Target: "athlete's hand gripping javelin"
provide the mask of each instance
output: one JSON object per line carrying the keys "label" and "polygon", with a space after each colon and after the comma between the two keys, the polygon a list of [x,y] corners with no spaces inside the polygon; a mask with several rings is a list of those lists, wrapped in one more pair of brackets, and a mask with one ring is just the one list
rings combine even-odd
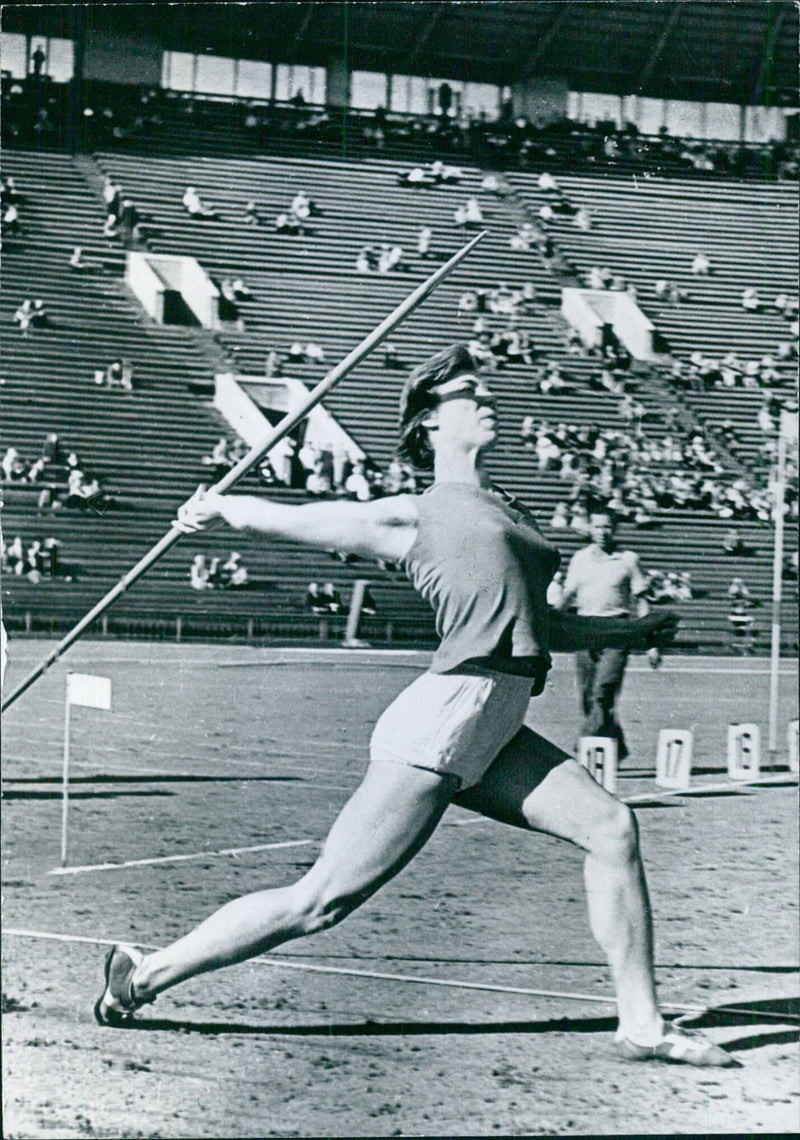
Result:
{"label": "athlete's hand gripping javelin", "polygon": [[200,484],[195,492],[178,510],[177,517],[172,526],[185,534],[193,534],[208,530],[217,525],[224,517],[224,496],[212,489],[207,488],[204,484]]}

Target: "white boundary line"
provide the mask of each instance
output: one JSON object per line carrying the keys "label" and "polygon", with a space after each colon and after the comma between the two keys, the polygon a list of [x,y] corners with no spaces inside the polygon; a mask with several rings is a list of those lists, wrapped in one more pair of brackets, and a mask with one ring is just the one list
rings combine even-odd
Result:
{"label": "white boundary line", "polygon": [[762,785],[794,786],[798,785],[798,778],[788,770],[784,773],[769,775],[746,781],[729,781],[724,783],[704,784],[696,784],[684,789],[663,789],[656,787],[652,793],[643,793],[627,797],[620,797],[621,801],[629,804],[648,801],[656,798],[682,796],[696,796],[708,793],[729,792],[735,793],[740,791],[752,794],[749,789],[757,790]]}
{"label": "white boundary line", "polygon": [[[319,973],[386,981],[527,996],[570,1000],[616,1006],[616,997],[575,992],[511,986],[489,983],[479,983],[446,978],[437,978],[319,965],[262,957],[251,959],[253,965],[313,973]],[[117,945],[115,940],[13,928],[3,930],[5,936],[97,945]],[[796,1015],[784,1015],[733,1007],[716,1007],[712,1012],[732,1012],[742,1015],[753,1013],[765,1020],[791,1024],[797,1020]],[[661,1008],[682,1013],[697,1018],[709,1012],[709,1007],[677,1003],[661,1002]],[[144,943],[136,942],[144,950],[156,950],[160,948]]]}
{"label": "white boundary line", "polygon": [[49,875],[65,876],[97,871],[116,870],[132,867],[185,861],[226,855],[237,856],[245,853],[294,847],[313,844],[316,840],[302,839],[301,840],[287,841],[243,847],[168,856],[139,859],[116,863],[110,862],[99,864],[57,868],[48,872]]}

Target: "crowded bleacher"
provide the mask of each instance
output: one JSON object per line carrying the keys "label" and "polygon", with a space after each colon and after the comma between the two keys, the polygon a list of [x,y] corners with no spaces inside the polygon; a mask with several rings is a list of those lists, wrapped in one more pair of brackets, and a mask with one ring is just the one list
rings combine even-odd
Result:
{"label": "crowded bleacher", "polygon": [[[540,126],[501,103],[496,117],[350,110],[343,121],[325,106],[204,97],[148,86],[88,86],[79,151],[67,137],[72,107],[63,87],[30,77],[3,81],[3,362],[5,535],[6,625],[55,632],[77,620],[167,529],[177,506],[198,484],[219,479],[248,449],[213,399],[218,374],[313,385],[413,287],[479,227],[489,234],[452,281],[447,281],[324,405],[354,448],[295,435],[281,462],[263,462],[241,485],[296,502],[313,495],[366,498],[423,485],[393,455],[397,404],[405,373],[441,344],[463,340],[492,378],[505,435],[490,464],[499,484],[528,503],[567,559],[581,540],[592,501],[609,501],[652,575],[653,601],[679,601],[686,647],[730,647],[728,582],[743,557],[756,625],[755,646],[766,646],[772,548],[771,478],[781,408],[797,410],[797,144],[790,139],[736,144],[644,133],[619,122],[562,120]],[[397,575],[337,557],[241,539],[239,551],[188,538],[105,617],[104,631],[166,636],[329,637],[347,608],[314,612],[307,602],[308,582],[330,580],[346,594],[358,577],[369,577],[377,603],[365,626],[370,641],[430,645],[433,633],[427,611]],[[194,258],[221,294],[217,326],[160,322],[144,311],[125,277],[130,254]],[[616,336],[588,346],[561,313],[564,286],[625,294],[658,330],[652,358],[635,360]],[[718,557],[732,522],[741,529],[746,552]],[[797,466],[790,456],[786,514],[797,519]],[[74,449],[74,463],[42,450],[45,434]],[[796,610],[786,604],[784,638],[797,642]],[[336,152],[343,131],[350,131],[346,157]],[[797,545],[789,526],[787,558]]]}

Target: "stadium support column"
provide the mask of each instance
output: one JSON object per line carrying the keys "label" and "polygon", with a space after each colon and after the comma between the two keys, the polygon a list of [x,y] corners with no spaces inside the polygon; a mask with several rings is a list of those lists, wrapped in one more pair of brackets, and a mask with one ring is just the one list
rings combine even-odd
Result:
{"label": "stadium support column", "polygon": [[786,473],[788,449],[793,446],[796,454],[798,435],[798,414],[782,409],[778,443],[778,456],[773,482],[774,505],[773,518],[775,529],[773,560],[773,586],[769,718],[768,746],[771,764],[777,758],[777,733],[781,619]]}
{"label": "stadium support column", "polygon": [[69,149],[71,154],[84,153],[91,149],[86,136],[87,124],[84,113],[86,103],[85,94],[84,68],[86,33],[86,15],[80,6],[70,10],[71,37],[73,44],[73,73],[68,90],[68,115]]}
{"label": "stadium support column", "polygon": [[327,69],[326,102],[329,107],[348,109],[350,102],[350,72],[346,58],[341,55],[328,60]]}
{"label": "stadium support column", "polygon": [[513,113],[516,118],[522,116],[538,126],[545,126],[553,122],[563,121],[567,117],[568,87],[566,77],[541,77],[530,77],[520,82],[514,82],[511,87]]}

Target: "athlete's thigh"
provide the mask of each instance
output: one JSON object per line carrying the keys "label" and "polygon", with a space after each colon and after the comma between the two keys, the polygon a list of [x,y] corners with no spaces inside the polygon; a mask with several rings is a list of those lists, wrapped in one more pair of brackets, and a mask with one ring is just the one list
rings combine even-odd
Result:
{"label": "athlete's thigh", "polygon": [[524,828],[545,832],[571,841],[585,848],[596,828],[614,817],[620,808],[618,802],[595,781],[584,768],[560,748],[524,725],[492,764],[479,784],[455,795],[452,802],[492,818]]}
{"label": "athlete's thigh", "polygon": [[457,778],[402,764],[373,761],[369,766],[361,784],[345,805],[331,828],[319,858],[306,878],[306,883],[340,899],[356,895],[366,897],[401,870],[430,837],[447,807],[458,784]]}

